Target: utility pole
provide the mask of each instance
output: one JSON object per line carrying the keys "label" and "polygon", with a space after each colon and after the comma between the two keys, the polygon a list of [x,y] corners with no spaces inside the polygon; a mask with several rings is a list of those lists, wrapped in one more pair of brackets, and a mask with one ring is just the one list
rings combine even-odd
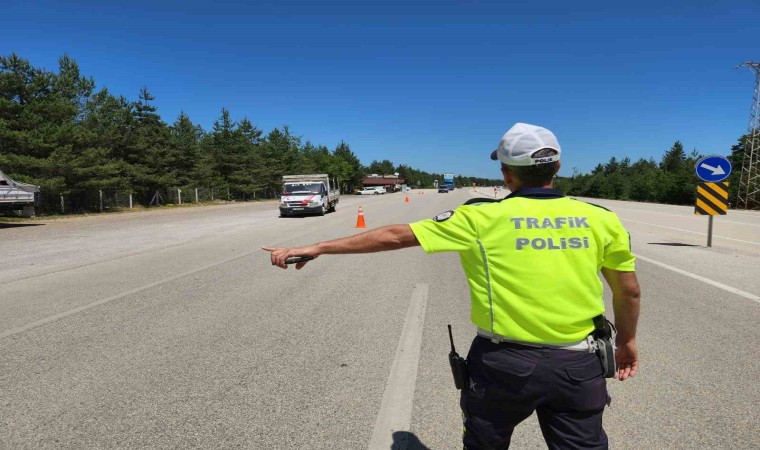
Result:
{"label": "utility pole", "polygon": [[748,67],[753,70],[755,77],[755,85],[750,113],[747,139],[744,148],[744,152],[740,176],[740,182],[738,194],[737,208],[752,209],[756,209],[760,208],[760,63],[750,61],[736,67]]}

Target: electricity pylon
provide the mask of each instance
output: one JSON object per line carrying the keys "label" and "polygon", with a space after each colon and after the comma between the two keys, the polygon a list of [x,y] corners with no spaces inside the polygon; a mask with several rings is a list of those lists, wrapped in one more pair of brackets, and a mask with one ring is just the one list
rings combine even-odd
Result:
{"label": "electricity pylon", "polygon": [[755,72],[755,85],[752,104],[751,106],[747,140],[745,141],[744,152],[740,176],[740,182],[738,194],[737,208],[752,209],[756,209],[760,208],[760,64],[751,61],[736,67],[749,67]]}

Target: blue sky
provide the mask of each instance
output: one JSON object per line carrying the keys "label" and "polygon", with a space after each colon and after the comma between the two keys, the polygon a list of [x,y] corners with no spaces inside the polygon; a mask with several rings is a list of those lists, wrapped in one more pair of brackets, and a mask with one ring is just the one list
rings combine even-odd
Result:
{"label": "blue sky", "polygon": [[332,148],[343,138],[364,163],[385,159],[429,171],[498,178],[498,166],[487,157],[502,135],[515,121],[542,125],[555,132],[563,149],[561,175],[587,171],[613,157],[659,158],[677,140],[703,154],[725,154],[747,128],[754,80],[750,69],[733,70],[747,60],[760,61],[760,2],[748,0],[708,1],[571,2],[567,1],[445,1],[255,2],[131,1],[127,2],[6,0],[0,8],[5,19],[0,30],[0,55],[15,52],[40,68],[56,69],[58,57],[67,52],[99,86],[135,101],[141,86],[148,86],[165,121],[172,123],[181,109],[207,130],[225,106],[235,120],[246,116],[264,131],[287,124],[295,134]]}

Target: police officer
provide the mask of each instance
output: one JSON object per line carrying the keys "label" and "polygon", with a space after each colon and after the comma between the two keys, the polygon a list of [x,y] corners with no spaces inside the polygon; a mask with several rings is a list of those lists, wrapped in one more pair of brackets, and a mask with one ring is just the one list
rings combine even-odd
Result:
{"label": "police officer", "polygon": [[[602,413],[609,402],[603,370],[594,339],[594,320],[604,313],[603,292],[600,271],[613,292],[614,322],[617,328],[615,361],[617,378],[622,381],[637,374],[638,364],[636,337],[640,294],[629,236],[615,214],[601,207],[571,199],[554,189],[551,181],[560,168],[560,146],[552,132],[542,127],[519,123],[506,132],[490,159],[501,161],[501,171],[511,194],[500,201],[481,199],[429,219],[405,225],[390,225],[353,236],[298,248],[262,248],[271,252],[271,264],[284,268],[289,257],[373,252],[421,245],[426,252],[458,251],[471,291],[471,320],[478,329],[467,358],[469,382],[460,395],[465,429],[463,440],[465,449],[507,449],[514,427],[535,411],[549,449],[587,448],[600,450],[609,446],[602,425]],[[297,263],[298,270],[307,263]]]}

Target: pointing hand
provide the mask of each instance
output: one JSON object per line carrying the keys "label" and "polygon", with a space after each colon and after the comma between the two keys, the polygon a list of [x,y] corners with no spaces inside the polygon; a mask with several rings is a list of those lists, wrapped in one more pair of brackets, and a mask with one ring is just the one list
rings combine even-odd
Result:
{"label": "pointing hand", "polygon": [[[318,255],[314,246],[294,248],[282,248],[262,246],[263,250],[270,252],[271,260],[271,264],[287,270],[288,266],[286,262],[288,258],[309,256],[307,257],[316,258]],[[300,270],[302,268],[307,264],[307,261],[297,263],[295,267]]]}

